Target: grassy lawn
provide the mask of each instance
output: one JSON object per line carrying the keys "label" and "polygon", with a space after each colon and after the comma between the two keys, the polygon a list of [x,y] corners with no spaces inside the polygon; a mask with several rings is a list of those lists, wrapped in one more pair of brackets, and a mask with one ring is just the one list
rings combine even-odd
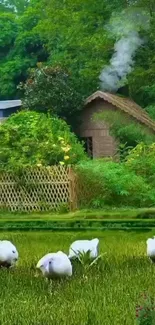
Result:
{"label": "grassy lawn", "polygon": [[32,213],[16,213],[6,212],[0,211],[0,220],[3,219],[15,220],[16,219],[27,220],[25,219],[38,220],[60,220],[58,219],[65,220],[72,220],[77,219],[79,220],[86,219],[132,219],[137,218],[139,214],[146,213],[146,215],[151,213],[154,214],[154,219],[155,217],[155,208],[123,208],[110,208],[110,207],[103,210],[94,210],[85,209],[74,211],[76,212],[64,213],[60,213],[58,214],[50,212],[40,213],[41,212],[37,213],[36,212]]}
{"label": "grassy lawn", "polygon": [[[63,325],[118,325],[122,324],[131,325],[135,325],[135,306],[138,301],[139,295],[142,291],[146,290],[155,296],[155,288],[154,284],[155,272],[155,266],[150,263],[146,256],[146,239],[154,234],[155,231],[146,233],[140,232],[106,231],[102,232],[64,232],[59,233],[45,232],[1,232],[0,239],[8,239],[14,242],[18,249],[20,254],[20,259],[16,268],[8,271],[3,269],[0,270],[1,279],[0,302],[1,315],[0,320],[1,325]],[[81,265],[74,267],[74,276],[68,280],[54,281],[49,285],[35,269],[36,262],[46,253],[52,251],[63,250],[68,253],[68,248],[71,242],[77,239],[87,238],[98,237],[100,240],[100,249],[102,253],[107,252],[102,261],[88,272],[84,272]]]}

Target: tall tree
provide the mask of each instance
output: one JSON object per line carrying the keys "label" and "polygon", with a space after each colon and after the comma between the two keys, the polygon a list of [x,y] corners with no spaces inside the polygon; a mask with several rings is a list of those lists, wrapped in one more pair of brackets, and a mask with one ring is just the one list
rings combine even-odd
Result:
{"label": "tall tree", "polygon": [[60,64],[68,67],[74,76],[75,86],[82,94],[86,96],[99,87],[99,76],[102,68],[108,64],[113,53],[114,49],[115,38],[111,38],[110,34],[106,27],[112,13],[117,11],[117,13],[127,8],[134,11],[137,6],[142,10],[146,10],[150,14],[151,22],[149,29],[140,31],[142,37],[145,41],[144,45],[140,48],[135,59],[135,64],[133,72],[128,77],[128,82],[130,95],[140,104],[144,106],[154,101],[154,89],[151,85],[155,76],[154,63],[155,29],[154,31],[155,21],[154,16],[151,16],[150,9],[153,3],[152,0],[148,0],[148,9],[146,0],[113,0],[109,2],[108,0],[99,0],[97,3],[92,0],[78,0],[74,1],[68,0],[63,1],[53,0],[43,0],[42,4],[46,8],[45,13],[40,22],[38,27],[43,36],[48,40],[48,48],[50,55],[50,60],[51,64]]}
{"label": "tall tree", "polygon": [[1,49],[0,62],[0,98],[12,98],[17,96],[17,86],[20,81],[25,81],[28,75],[28,69],[36,66],[39,61],[46,62],[48,59],[48,64],[53,67],[57,65],[67,69],[71,74],[74,81],[74,89],[84,97],[99,88],[99,76],[101,71],[109,62],[114,51],[115,37],[112,37],[107,29],[107,24],[111,16],[114,12],[118,13],[127,8],[134,11],[137,7],[147,12],[150,18],[150,27],[146,30],[140,30],[140,34],[144,42],[143,46],[138,50],[133,71],[128,75],[127,82],[129,89],[130,96],[143,106],[153,105],[155,98],[155,61],[154,57],[155,45],[155,27],[154,0],[98,0],[97,3],[92,0],[31,0],[29,4],[27,0],[7,0],[6,3],[11,3],[15,5],[19,1],[21,7],[24,2],[24,8],[28,5],[27,9],[19,9],[11,16],[5,16],[9,13],[0,13],[0,24],[5,36],[0,44]]}
{"label": "tall tree", "polygon": [[31,7],[26,10],[24,14],[19,17],[16,16],[16,14],[6,13],[0,13],[0,24],[2,32],[0,42],[0,99],[12,99],[18,96],[17,86],[21,81],[25,81],[28,75],[28,69],[36,66],[37,61],[47,61],[47,52],[44,43],[35,28],[40,18],[39,14],[36,8]]}
{"label": "tall tree", "polygon": [[71,75],[65,70],[60,67],[56,67],[44,66],[40,63],[38,63],[38,68],[31,71],[30,76],[26,83],[23,85],[24,91],[24,95],[23,106],[28,109],[40,111],[45,112],[49,111],[53,114],[66,119],[72,125],[76,123],[76,114],[82,107],[82,97],[80,93],[75,90]]}
{"label": "tall tree", "polygon": [[50,60],[51,64],[60,64],[65,66],[73,72],[75,79],[75,85],[82,93],[86,95],[96,89],[98,82],[98,77],[101,69],[109,59],[112,52],[113,42],[108,36],[108,32],[104,27],[110,16],[110,10],[106,5],[106,1],[100,0],[96,3],[92,0],[81,0],[73,1],[69,0],[65,1],[50,0],[46,5],[46,14],[39,23],[40,31],[48,41],[48,49],[50,53]]}

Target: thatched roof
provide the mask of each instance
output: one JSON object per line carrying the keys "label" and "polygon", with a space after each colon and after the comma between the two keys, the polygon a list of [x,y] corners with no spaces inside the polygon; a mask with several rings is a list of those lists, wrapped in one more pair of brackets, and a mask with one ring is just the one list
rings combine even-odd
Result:
{"label": "thatched roof", "polygon": [[5,101],[0,101],[0,109],[6,109],[16,107],[20,107],[22,104],[21,100],[3,100]]}
{"label": "thatched roof", "polygon": [[111,104],[124,112],[138,120],[140,122],[144,124],[151,129],[155,131],[155,123],[143,109],[133,101],[130,99],[122,97],[119,96],[114,94],[102,92],[103,91],[97,91],[94,93],[86,99],[85,104],[86,105],[99,98],[110,103]]}

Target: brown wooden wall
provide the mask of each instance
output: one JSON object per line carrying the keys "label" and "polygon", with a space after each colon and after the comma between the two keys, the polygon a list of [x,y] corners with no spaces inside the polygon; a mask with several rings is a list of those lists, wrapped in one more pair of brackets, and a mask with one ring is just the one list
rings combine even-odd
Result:
{"label": "brown wooden wall", "polygon": [[95,113],[107,110],[115,110],[114,106],[100,99],[101,100],[96,100],[91,103],[83,109],[83,111],[81,115],[81,123],[78,128],[77,133],[80,137],[92,137],[93,139],[93,157],[96,158],[112,156],[114,156],[117,150],[117,144],[114,138],[110,135],[108,126],[107,125],[104,121],[98,122],[100,121],[94,121],[93,118],[94,113]]}

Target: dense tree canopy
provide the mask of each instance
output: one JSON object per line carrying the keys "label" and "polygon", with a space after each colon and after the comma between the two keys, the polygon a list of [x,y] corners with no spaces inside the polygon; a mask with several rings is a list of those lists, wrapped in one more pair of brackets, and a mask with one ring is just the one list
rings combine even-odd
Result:
{"label": "dense tree canopy", "polygon": [[29,77],[24,85],[22,84],[20,85],[24,92],[23,106],[31,110],[45,111],[45,112],[49,111],[53,114],[66,119],[73,124],[73,120],[76,121],[76,112],[81,109],[82,105],[82,97],[80,93],[76,91],[74,87],[73,82],[68,72],[58,67],[42,66],[42,64],[38,62],[38,66],[36,69],[32,69]]}
{"label": "dense tree canopy", "polygon": [[[149,23],[148,28],[145,28],[145,22],[139,31],[141,37],[144,41],[143,46],[140,47],[136,54],[134,67],[127,77],[126,83],[129,89],[129,93],[131,97],[144,107],[153,107],[155,100],[155,59],[154,55],[155,51],[155,7],[154,0],[99,0],[95,2],[92,0],[68,0],[64,1],[56,0],[33,0],[29,1],[25,0],[8,0],[1,3],[7,12],[0,13],[0,23],[2,30],[0,44],[1,49],[0,62],[0,99],[8,99],[20,96],[19,90],[17,87],[19,83],[25,81],[29,75],[28,69],[36,67],[37,62],[47,63],[52,67],[58,66],[68,71],[73,81],[74,91],[86,97],[88,95],[99,87],[99,76],[101,71],[109,62],[113,53],[116,37],[109,32],[107,25],[112,15],[117,15],[123,10],[129,10],[134,13],[137,8],[148,13]],[[8,14],[7,10],[13,11]],[[124,19],[127,17],[124,12]],[[11,8],[17,8],[13,10]]]}
{"label": "dense tree canopy", "polygon": [[25,81],[28,75],[28,71],[30,68],[35,66],[38,61],[46,61],[48,55],[41,38],[35,28],[40,18],[40,17],[35,8],[30,8],[22,15],[18,17],[15,13],[0,13],[0,25],[1,29],[0,46],[0,99],[12,99],[19,96],[19,92],[17,88],[20,81]]}
{"label": "dense tree canopy", "polygon": [[[133,1],[110,1],[112,2],[99,0],[97,4],[90,0],[84,0],[72,1],[68,0],[60,4],[57,0],[50,0],[46,7],[46,17],[40,21],[40,32],[47,38],[47,42],[50,55],[50,59],[52,63],[60,63],[69,67],[74,75],[75,79],[75,85],[83,92],[87,95],[99,86],[99,75],[102,69],[109,61],[113,53],[113,49],[115,38],[111,36],[106,27],[109,20],[112,14],[117,13],[124,9],[132,10],[133,16],[137,5],[141,6],[141,10],[148,11],[148,15],[150,15],[151,0],[146,4],[145,0]],[[145,40],[144,46],[141,47],[137,53],[134,69],[128,77],[129,89],[130,95],[143,106],[146,106],[154,101],[154,84],[153,82],[155,74],[154,65],[155,33],[154,29],[155,23],[155,16],[151,14],[150,27],[146,31],[144,25],[142,29],[141,35]]]}

